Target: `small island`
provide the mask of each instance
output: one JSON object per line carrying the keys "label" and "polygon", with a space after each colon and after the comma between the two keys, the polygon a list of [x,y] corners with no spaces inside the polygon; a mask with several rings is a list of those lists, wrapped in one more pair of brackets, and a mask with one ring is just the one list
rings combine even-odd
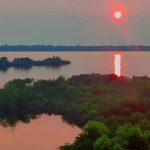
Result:
{"label": "small island", "polygon": [[50,58],[47,58],[43,60],[34,60],[27,57],[23,58],[16,58],[12,61],[10,62],[7,57],[4,57],[0,58],[0,70],[6,70],[11,67],[23,69],[29,69],[34,66],[40,66],[55,67],[59,67],[63,65],[67,65],[71,63],[71,62],[67,60],[63,60],[59,57],[52,56],[54,57]]}

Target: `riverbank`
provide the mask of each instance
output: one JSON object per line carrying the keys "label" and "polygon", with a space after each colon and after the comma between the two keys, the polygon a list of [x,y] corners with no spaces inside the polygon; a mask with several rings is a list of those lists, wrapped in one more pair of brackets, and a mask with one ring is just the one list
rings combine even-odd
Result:
{"label": "riverbank", "polygon": [[120,124],[128,122],[135,124],[139,124],[144,129],[149,129],[150,114],[149,109],[150,111],[150,96],[149,92],[150,78],[146,77],[135,77],[131,79],[123,77],[118,78],[117,76],[113,75],[108,75],[92,74],[90,75],[84,75],[74,76],[66,80],[62,77],[60,77],[55,80],[43,80],[35,81],[32,79],[19,80],[14,80],[6,84],[4,88],[0,90],[0,116],[1,122],[6,124],[6,122],[10,125],[14,124],[18,121],[29,122],[31,118],[35,118],[39,115],[44,113],[51,114],[62,115],[64,120],[69,123],[77,125],[82,128],[87,122],[89,120],[99,120],[105,123],[112,128],[116,128]]}

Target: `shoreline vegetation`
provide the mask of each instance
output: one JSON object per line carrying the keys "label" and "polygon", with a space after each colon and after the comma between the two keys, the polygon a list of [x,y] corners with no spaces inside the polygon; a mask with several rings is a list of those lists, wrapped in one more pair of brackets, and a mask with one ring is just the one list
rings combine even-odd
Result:
{"label": "shoreline vegetation", "polygon": [[41,80],[35,81],[32,79],[16,79],[7,83],[0,91],[0,121],[3,126],[14,126],[19,121],[27,123],[32,119],[36,118],[43,114],[48,114],[61,115],[64,121],[72,125],[76,125],[79,127],[83,128],[83,132],[76,140],[74,144],[60,147],[61,150],[129,150],[150,150],[150,85],[150,77],[135,77],[131,78],[123,77],[118,77],[113,74],[106,75],[96,74],[83,74],[81,75],[73,76],[67,79],[61,76],[54,80]]}
{"label": "shoreline vegetation", "polygon": [[62,150],[149,150],[150,148],[150,132],[142,130],[138,125],[132,125],[131,123],[120,125],[113,133],[109,132],[112,130],[106,126],[107,125],[103,123],[98,121],[89,121],[83,128],[83,132],[78,136],[73,144],[65,144],[64,146],[60,146],[59,149]]}
{"label": "shoreline vegetation", "polygon": [[0,70],[6,70],[11,67],[17,68],[20,69],[29,69],[33,67],[34,66],[40,66],[55,67],[59,67],[63,65],[67,65],[71,63],[71,62],[67,60],[63,60],[59,57],[54,57],[54,56],[51,58],[47,58],[43,60],[36,60],[36,61],[27,57],[23,58],[16,58],[12,61],[11,62],[6,58],[8,57],[4,57],[0,58]]}
{"label": "shoreline vegetation", "polygon": [[58,52],[65,51],[70,51],[68,52],[77,51],[93,51],[91,52],[96,51],[150,51],[150,46],[136,45],[138,46],[134,45],[128,46],[123,45],[113,46],[114,45],[106,46],[107,45],[101,46],[89,46],[73,45],[75,46],[60,45],[56,46],[52,45],[0,45],[0,52],[5,52],[10,51],[8,52],[19,51],[21,52],[26,51],[43,51],[41,52],[46,51],[60,51]]}

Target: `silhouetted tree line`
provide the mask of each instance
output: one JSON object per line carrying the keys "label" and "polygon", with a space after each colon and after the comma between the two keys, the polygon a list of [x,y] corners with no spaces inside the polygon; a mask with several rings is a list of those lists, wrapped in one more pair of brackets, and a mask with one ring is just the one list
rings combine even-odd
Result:
{"label": "silhouetted tree line", "polygon": [[27,57],[25,58],[16,58],[12,61],[11,62],[6,58],[8,57],[3,57],[1,58],[0,59],[0,70],[4,70],[10,68],[8,67],[23,68],[27,68],[27,69],[32,67],[33,66],[43,66],[56,67],[60,67],[62,65],[66,65],[71,63],[70,61],[66,60],[62,60],[61,58],[57,57],[48,58],[43,60],[40,60],[36,61]]}
{"label": "silhouetted tree line", "polygon": [[4,45],[0,46],[0,51],[114,51],[118,50],[123,51],[148,51],[150,50],[150,46],[145,46],[141,45],[135,46],[136,45],[127,46],[121,45],[115,46],[109,45],[111,46],[102,45],[104,46],[82,46],[78,45],[74,46],[67,46],[63,45],[65,46],[60,45],[56,46],[52,45],[13,45],[15,46],[9,45]]}

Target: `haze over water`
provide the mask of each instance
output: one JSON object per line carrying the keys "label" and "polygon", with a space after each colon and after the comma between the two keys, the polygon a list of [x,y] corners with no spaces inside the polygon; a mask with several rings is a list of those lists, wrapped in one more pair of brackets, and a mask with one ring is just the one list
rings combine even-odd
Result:
{"label": "haze over water", "polygon": [[[150,0],[127,0],[123,1],[113,0],[109,1],[103,0],[26,0],[0,0],[0,17],[1,21],[0,26],[0,45],[50,45],[102,45],[150,45]],[[27,70],[21,69],[16,69],[12,67],[5,71],[0,70],[0,89],[9,81],[15,79],[19,79],[32,78],[36,80],[45,79],[55,79],[60,76],[68,78],[74,75],[97,73],[104,74],[109,74],[114,73],[114,52],[0,52],[0,57],[6,57],[10,60],[13,60],[14,58],[27,57],[37,60],[42,60],[49,57],[58,56],[63,59],[71,61],[70,65],[61,66],[60,68],[40,67],[33,67]],[[74,128],[62,121],[61,116],[49,116],[43,115],[40,118],[33,120],[29,124],[19,123],[13,128],[0,126],[0,150],[57,150],[59,146],[63,145],[66,143],[72,143],[77,136],[81,133],[81,129],[75,126]],[[149,67],[150,63],[150,52],[122,52],[122,62],[121,66],[122,70],[122,75],[127,77],[138,76],[150,76],[150,71]],[[122,16],[117,22],[118,15],[114,17],[114,13],[119,11]]]}
{"label": "haze over water", "polygon": [[[66,78],[73,76],[71,75],[87,74],[92,73],[109,74],[114,72],[113,64],[113,60],[114,52],[1,52],[0,55],[2,57],[4,56],[11,60],[18,57],[28,57],[32,58],[36,60],[41,60],[48,57],[57,56],[61,57],[63,59],[69,60],[72,62],[70,65],[66,65],[59,68],[39,67],[34,67],[28,70],[10,68],[6,71],[0,71],[0,86],[2,86],[7,82],[10,80],[16,79],[17,78],[22,79],[26,78],[43,79],[53,79],[58,77],[61,75],[65,77]],[[131,77],[135,75],[136,76],[146,76],[144,75],[150,76],[150,69],[149,71],[148,67],[150,64],[150,52],[122,52],[122,75],[124,76]]]}

